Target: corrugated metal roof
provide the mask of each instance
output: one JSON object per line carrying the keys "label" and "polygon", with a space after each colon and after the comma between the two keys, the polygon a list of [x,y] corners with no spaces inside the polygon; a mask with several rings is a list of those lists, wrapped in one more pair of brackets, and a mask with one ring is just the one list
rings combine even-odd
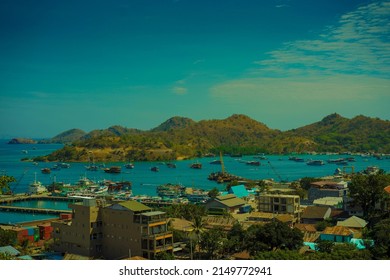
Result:
{"label": "corrugated metal roof", "polygon": [[324,231],[321,233],[326,234],[327,234],[343,236],[348,236],[353,235],[353,232],[350,230],[342,226],[336,226],[332,227],[326,227]]}
{"label": "corrugated metal roof", "polygon": [[312,219],[321,219],[326,218],[325,216],[327,212],[330,208],[328,207],[312,206],[307,206],[302,214],[301,218]]}
{"label": "corrugated metal roof", "polygon": [[218,196],[215,198],[220,201],[231,199],[234,198],[236,198],[236,195],[232,194],[226,194],[228,195]]}
{"label": "corrugated metal roof", "polygon": [[337,225],[340,226],[355,228],[363,228],[368,224],[365,220],[355,216],[353,216],[343,221],[341,221],[337,222]]}
{"label": "corrugated metal roof", "polygon": [[12,256],[16,256],[20,254],[20,252],[18,250],[11,246],[2,246],[4,247],[0,247],[0,253],[4,253],[8,254]]}
{"label": "corrugated metal roof", "polygon": [[151,208],[141,203],[134,200],[129,200],[131,201],[127,201],[118,203],[120,205],[134,212],[146,211],[150,211],[151,209]]}
{"label": "corrugated metal roof", "polygon": [[219,202],[229,207],[236,207],[241,206],[246,204],[246,203],[243,199],[235,197],[236,198],[227,199],[220,201]]}
{"label": "corrugated metal roof", "polygon": [[238,185],[236,186],[232,186],[229,191],[230,194],[233,194],[240,198],[245,197],[247,197],[249,194],[247,190],[244,185]]}

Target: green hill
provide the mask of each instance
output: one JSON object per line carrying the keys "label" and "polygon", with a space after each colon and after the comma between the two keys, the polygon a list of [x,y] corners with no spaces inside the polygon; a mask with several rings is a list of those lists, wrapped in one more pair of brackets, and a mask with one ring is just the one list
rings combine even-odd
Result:
{"label": "green hill", "polygon": [[116,126],[103,130],[95,130],[85,135],[64,148],[53,153],[44,159],[49,160],[88,161],[92,152],[96,161],[119,161],[142,160],[152,161],[171,160],[198,157],[210,152],[216,152],[247,154],[266,153],[321,152],[329,151],[334,152],[367,152],[390,153],[390,122],[374,118],[359,116],[352,119],[345,118],[337,114],[332,114],[315,123],[299,128],[283,132],[269,128],[264,124],[246,116],[237,114],[221,120],[204,120],[197,122],[187,118],[173,117],[155,128],[148,131],[144,131]]}

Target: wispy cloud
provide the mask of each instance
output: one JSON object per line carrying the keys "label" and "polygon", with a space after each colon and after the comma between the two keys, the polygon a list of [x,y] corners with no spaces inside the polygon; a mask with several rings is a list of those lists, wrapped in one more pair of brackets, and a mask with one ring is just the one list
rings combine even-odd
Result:
{"label": "wispy cloud", "polygon": [[384,104],[389,104],[390,98],[390,1],[379,1],[359,8],[342,16],[334,26],[329,26],[313,40],[299,40],[285,43],[281,48],[268,53],[267,57],[254,63],[255,67],[247,71],[241,78],[223,82],[210,88],[211,96],[239,109],[244,107],[257,113],[260,109],[265,116],[272,116],[277,119],[279,114],[294,114],[301,110],[312,110],[310,114],[321,114],[334,112],[336,107],[344,111],[363,113],[388,117],[388,110]]}
{"label": "wispy cloud", "polygon": [[341,17],[337,25],[329,27],[319,36],[317,40],[304,40],[289,42],[282,48],[269,53],[269,59],[254,62],[260,67],[253,72],[255,75],[267,73],[267,76],[274,74],[275,76],[282,75],[289,76],[292,74],[332,74],[336,73],[343,74],[365,74],[386,77],[390,77],[390,1],[381,1],[361,7],[354,11],[346,14]]}

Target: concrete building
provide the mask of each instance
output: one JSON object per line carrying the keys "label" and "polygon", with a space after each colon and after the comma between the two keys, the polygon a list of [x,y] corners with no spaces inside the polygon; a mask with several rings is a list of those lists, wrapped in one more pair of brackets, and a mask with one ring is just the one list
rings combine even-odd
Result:
{"label": "concrete building", "polygon": [[308,191],[308,200],[311,202],[315,201],[314,200],[326,197],[343,197],[347,196],[348,192],[348,190],[347,183],[342,181],[340,182],[326,181],[319,181],[311,183],[311,186]]}
{"label": "concrete building", "polygon": [[210,200],[205,204],[205,208],[210,212],[208,213],[217,214],[223,214],[223,212],[232,213],[236,213],[240,211],[240,208],[244,207],[246,205],[246,201],[240,198],[236,197],[236,195],[232,194],[227,194],[229,195],[218,196],[215,198]]}
{"label": "concrete building", "polygon": [[167,230],[167,222],[166,213],[159,211],[152,211],[152,209],[136,201],[129,201],[121,202],[110,205],[105,205],[104,201],[86,198],[82,203],[69,205],[73,212],[73,220],[52,222],[54,243],[54,249],[59,252],[76,254],[89,257],[111,259],[120,259],[135,256],[140,256],[151,259],[158,253],[163,251],[172,252],[173,248],[173,233]]}
{"label": "concrete building", "polygon": [[293,215],[295,219],[299,220],[300,212],[300,197],[297,195],[270,194],[269,194],[261,194],[258,198],[258,212],[265,212],[277,214],[288,214]]}

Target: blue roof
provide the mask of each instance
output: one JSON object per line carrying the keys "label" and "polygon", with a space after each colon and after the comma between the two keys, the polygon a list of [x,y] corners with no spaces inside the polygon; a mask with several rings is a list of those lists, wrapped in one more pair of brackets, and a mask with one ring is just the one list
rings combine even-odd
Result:
{"label": "blue roof", "polygon": [[4,253],[8,254],[12,256],[16,256],[20,254],[20,252],[13,247],[11,246],[2,246],[4,247],[0,247],[0,253]]}
{"label": "blue roof", "polygon": [[240,198],[247,197],[249,194],[244,185],[238,185],[230,188],[229,193],[232,194],[233,194]]}
{"label": "blue roof", "polygon": [[317,243],[311,242],[304,242],[302,243],[306,246],[310,246],[308,247],[312,250],[315,250],[316,252],[317,248]]}
{"label": "blue roof", "polygon": [[374,245],[374,241],[372,240],[367,240],[352,238],[350,241],[350,243],[355,245],[359,250],[366,249],[366,245],[367,243],[371,245],[372,246]]}

